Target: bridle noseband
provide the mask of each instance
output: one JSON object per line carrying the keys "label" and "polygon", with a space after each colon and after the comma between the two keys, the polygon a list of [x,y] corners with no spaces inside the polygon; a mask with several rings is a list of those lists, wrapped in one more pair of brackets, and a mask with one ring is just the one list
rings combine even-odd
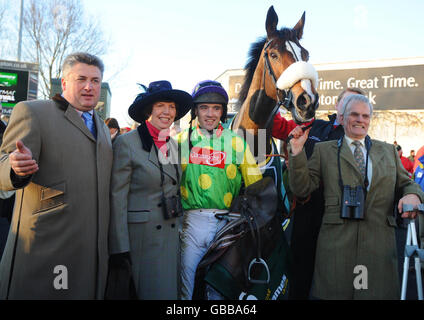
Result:
{"label": "bridle noseband", "polygon": [[[293,98],[292,87],[282,90],[278,88],[277,83],[277,79],[271,65],[268,54],[267,50],[273,40],[271,38],[266,44],[264,48],[264,57],[265,65],[263,77],[264,88],[266,79],[265,74],[267,70],[270,75],[276,89],[277,103],[270,115],[266,123],[265,128],[267,128],[271,123],[271,122],[281,106],[282,106],[291,113],[294,117],[296,112],[295,107],[293,103]],[[299,57],[297,57],[296,53],[291,44],[290,41],[287,41],[292,50],[293,55],[296,62],[300,61]]]}
{"label": "bridle noseband", "polygon": [[[293,95],[291,91],[291,88],[282,90],[277,87],[277,79],[270,63],[267,49],[270,45],[273,40],[269,40],[266,44],[264,48],[264,56],[265,64],[263,80],[265,87],[265,71],[267,70],[272,80],[276,90],[277,94],[276,93],[277,99],[277,103],[271,113],[273,118],[277,111],[282,105],[286,109],[291,112],[291,109],[295,107],[292,102]],[[298,61],[296,54],[295,56],[296,61]]]}

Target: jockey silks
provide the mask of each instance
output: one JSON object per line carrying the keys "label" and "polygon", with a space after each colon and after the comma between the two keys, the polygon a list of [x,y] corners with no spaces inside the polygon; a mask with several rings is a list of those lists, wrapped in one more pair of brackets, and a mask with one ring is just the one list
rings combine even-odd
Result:
{"label": "jockey silks", "polygon": [[183,173],[181,180],[181,192],[183,208],[187,210],[204,208],[227,209],[231,206],[232,201],[239,193],[243,180],[245,185],[247,186],[263,178],[259,170],[247,144],[243,139],[229,129],[224,129],[220,124],[217,129],[211,135],[203,134],[198,127],[193,129],[191,139],[193,147],[190,149],[188,145],[188,135],[190,130],[186,130],[179,134],[177,138],[181,148],[181,164]]}

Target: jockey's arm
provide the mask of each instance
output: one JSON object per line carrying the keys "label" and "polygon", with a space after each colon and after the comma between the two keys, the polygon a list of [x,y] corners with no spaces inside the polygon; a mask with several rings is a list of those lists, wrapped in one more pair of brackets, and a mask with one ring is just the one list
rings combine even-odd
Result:
{"label": "jockey's arm", "polygon": [[255,159],[252,154],[248,145],[249,144],[245,144],[245,149],[244,153],[243,160],[239,167],[246,187],[262,179],[262,174],[257,164]]}

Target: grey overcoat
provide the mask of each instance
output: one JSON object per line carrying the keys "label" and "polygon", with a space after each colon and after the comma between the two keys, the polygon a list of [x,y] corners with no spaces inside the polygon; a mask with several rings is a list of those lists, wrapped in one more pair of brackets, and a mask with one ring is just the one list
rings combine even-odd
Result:
{"label": "grey overcoat", "polygon": [[[4,135],[0,158],[0,189],[10,190],[23,187],[16,192],[16,201],[10,230],[0,267],[0,297],[4,299],[98,299],[104,298],[108,256],[107,235],[110,215],[109,194],[110,175],[113,156],[109,131],[97,114],[94,115],[97,132],[96,141],[77,111],[63,100],[62,103],[49,100],[18,103],[14,108],[8,126]],[[33,157],[38,162],[39,170],[31,178],[19,183],[11,180],[11,168],[8,155],[16,149],[15,142],[20,139],[32,151]]]}
{"label": "grey overcoat", "polygon": [[[340,187],[337,163],[337,140],[316,144],[313,154],[308,163],[304,151],[296,156],[289,155],[289,178],[291,190],[299,197],[305,197],[322,183],[324,187],[325,209],[317,244],[313,289],[312,295],[321,299],[399,299],[400,295],[395,234],[396,221],[393,216],[393,208],[396,190],[402,195],[410,193],[417,194],[423,200],[424,196],[419,186],[409,178],[401,163],[394,146],[373,139],[369,155],[372,162],[372,178],[365,205],[365,219],[360,221],[340,218],[342,192]],[[342,145],[340,156],[340,163],[344,185],[356,186],[364,183],[347,142]],[[366,278],[367,289],[358,285],[356,290],[353,282],[357,276],[362,276],[360,283],[365,284],[362,280]],[[366,267],[367,275],[362,267],[355,269],[356,265]]]}
{"label": "grey overcoat", "polygon": [[[120,136],[113,142],[114,156],[111,185],[111,207],[110,250],[111,254],[130,252],[134,280],[137,293],[139,299],[165,299],[174,300],[179,298],[180,245],[179,240],[180,218],[165,220],[160,206],[162,191],[160,186],[161,178],[157,155],[153,146],[153,141],[148,132],[146,125],[142,123],[141,127],[142,131],[143,144],[138,130],[133,130],[126,134]],[[164,164],[164,191],[166,196],[176,195],[179,188],[175,167],[171,164]],[[176,147],[175,141],[171,139],[174,149],[170,149],[171,153]],[[181,174],[179,164],[177,168],[180,176]]]}

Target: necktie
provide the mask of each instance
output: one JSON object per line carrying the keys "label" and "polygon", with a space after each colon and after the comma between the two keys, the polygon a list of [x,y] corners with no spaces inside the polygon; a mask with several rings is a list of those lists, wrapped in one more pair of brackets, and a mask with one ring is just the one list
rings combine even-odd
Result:
{"label": "necktie", "polygon": [[87,127],[93,135],[96,140],[96,130],[93,119],[92,115],[88,112],[83,112],[82,117],[83,118],[85,123]]}
{"label": "necktie", "polygon": [[363,177],[365,177],[365,166],[364,155],[361,148],[361,143],[358,141],[353,141],[352,144],[355,145],[354,156],[354,158]]}

